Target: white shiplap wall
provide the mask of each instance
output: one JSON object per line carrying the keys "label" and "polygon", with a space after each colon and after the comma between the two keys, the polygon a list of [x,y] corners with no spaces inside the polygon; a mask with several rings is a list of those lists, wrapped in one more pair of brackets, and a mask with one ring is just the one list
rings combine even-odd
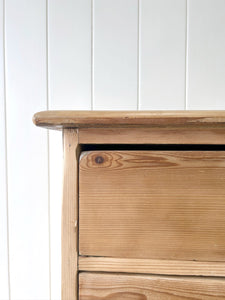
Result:
{"label": "white shiplap wall", "polygon": [[97,110],[109,109],[114,110],[133,110],[137,109],[137,84],[138,72],[137,68],[138,52],[138,0],[98,0],[93,2],[93,64],[92,68],[93,82],[93,108]]}
{"label": "white shiplap wall", "polygon": [[9,259],[10,289],[11,299],[49,299],[49,244],[48,221],[48,159],[47,132],[39,130],[32,125],[31,120],[33,112],[37,110],[47,109],[46,42],[46,5],[45,0],[22,0],[18,1],[9,0],[5,2],[5,83],[7,154],[8,212],[9,236]]}
{"label": "white shiplap wall", "polygon": [[[8,256],[8,208],[7,199],[8,201],[7,192],[7,162],[6,139],[6,131],[5,98],[4,63],[4,40],[3,38],[0,41],[0,299],[9,299],[9,287]],[[0,36],[3,37],[4,34],[4,11],[3,0],[0,0],[0,18],[2,21],[0,24]]]}
{"label": "white shiplap wall", "polygon": [[176,110],[185,109],[185,85],[186,41],[186,0],[160,0],[156,1],[152,0],[142,0],[140,3],[140,18],[139,22],[140,30],[139,40],[140,58],[140,72],[139,103],[140,109],[156,109],[161,110],[172,109]]}
{"label": "white shiplap wall", "polygon": [[1,192],[0,205],[0,300],[60,299],[60,278],[61,178],[62,162],[61,137],[60,132],[49,132],[33,126],[31,120],[34,112],[47,109],[128,109],[225,109],[225,0],[56,0],[0,0],[0,163],[0,188]]}
{"label": "white shiplap wall", "polygon": [[225,0],[188,0],[188,37],[187,44],[188,54],[187,77],[187,109],[225,109]]}

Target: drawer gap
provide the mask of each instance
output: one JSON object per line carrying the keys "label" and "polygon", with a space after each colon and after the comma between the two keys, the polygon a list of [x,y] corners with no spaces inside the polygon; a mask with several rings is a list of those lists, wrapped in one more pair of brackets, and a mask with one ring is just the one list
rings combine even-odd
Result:
{"label": "drawer gap", "polygon": [[142,144],[85,144],[81,144],[81,151],[93,151],[97,150],[104,151],[133,151],[131,150],[140,151],[152,151],[150,150],[159,151],[224,151],[225,149],[225,145],[209,145],[203,144],[205,145],[191,144],[184,144],[180,145],[174,144]]}

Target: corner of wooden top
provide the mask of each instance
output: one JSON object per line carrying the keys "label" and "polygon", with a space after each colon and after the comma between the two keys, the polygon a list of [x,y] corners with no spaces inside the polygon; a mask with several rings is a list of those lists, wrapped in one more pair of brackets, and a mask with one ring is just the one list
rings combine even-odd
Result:
{"label": "corner of wooden top", "polygon": [[37,126],[38,126],[40,120],[39,115],[40,112],[38,112],[34,114],[32,118],[33,123]]}

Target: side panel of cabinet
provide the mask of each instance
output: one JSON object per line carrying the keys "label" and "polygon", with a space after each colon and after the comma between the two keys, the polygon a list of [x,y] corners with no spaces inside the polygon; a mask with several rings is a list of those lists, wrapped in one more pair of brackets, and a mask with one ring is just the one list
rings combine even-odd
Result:
{"label": "side panel of cabinet", "polygon": [[91,151],[82,154],[79,170],[79,247],[80,255],[118,257],[184,260],[213,261],[225,261],[225,237],[224,233],[225,207],[225,151]]}
{"label": "side panel of cabinet", "polygon": [[81,273],[79,277],[79,300],[95,300],[99,299],[104,300],[120,300],[124,299],[135,300],[148,300],[152,299],[163,300],[197,299],[202,299],[206,300],[213,299],[225,299],[225,279],[196,278],[192,277],[175,277],[157,276],[135,275],[108,274],[86,273]]}
{"label": "side panel of cabinet", "polygon": [[78,160],[79,153],[78,134],[77,129],[64,129],[63,134],[64,156],[64,167],[63,190],[62,213],[62,229],[61,236],[62,240],[61,245],[62,258],[61,285],[61,300],[77,300],[78,272],[78,266],[77,262],[78,252],[78,236],[77,232],[78,216]]}

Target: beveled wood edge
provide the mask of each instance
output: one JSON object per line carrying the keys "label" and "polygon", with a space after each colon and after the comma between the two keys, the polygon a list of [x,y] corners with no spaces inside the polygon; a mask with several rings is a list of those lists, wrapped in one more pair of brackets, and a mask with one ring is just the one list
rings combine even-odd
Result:
{"label": "beveled wood edge", "polygon": [[224,277],[225,275],[225,262],[211,262],[189,261],[167,260],[145,259],[118,258],[117,258],[104,257],[78,256],[78,271],[99,272],[121,273],[144,274],[171,275],[196,276],[201,276]]}
{"label": "beveled wood edge", "polygon": [[34,114],[33,121],[35,125],[51,129],[60,130],[64,128],[87,128],[112,127],[116,128],[121,127],[164,127],[184,127],[203,128],[201,127],[216,128],[221,127],[225,128],[225,111],[158,111],[73,111],[44,111]]}

